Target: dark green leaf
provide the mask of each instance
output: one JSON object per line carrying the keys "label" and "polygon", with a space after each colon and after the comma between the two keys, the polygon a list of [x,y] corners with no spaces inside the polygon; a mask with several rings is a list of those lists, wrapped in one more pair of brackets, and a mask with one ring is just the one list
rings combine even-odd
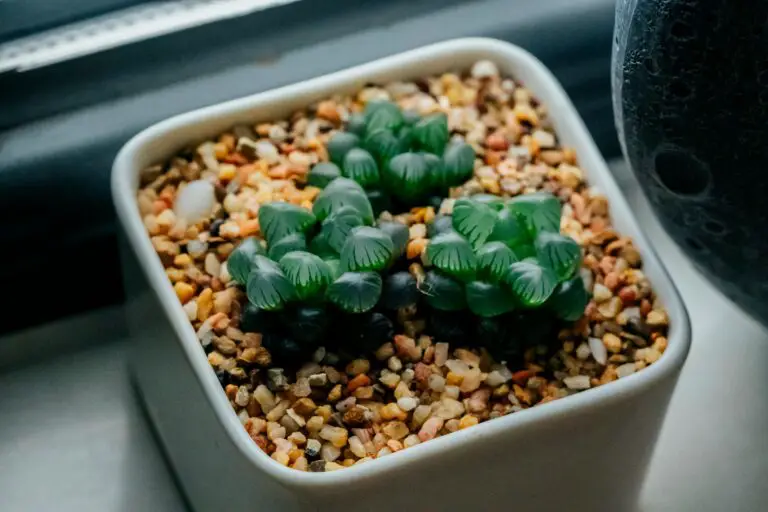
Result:
{"label": "dark green leaf", "polygon": [[406,110],[402,112],[404,123],[407,126],[411,126],[416,124],[421,118],[417,111],[410,110]]}
{"label": "dark green leaf", "polygon": [[391,310],[395,310],[408,307],[414,305],[418,301],[419,293],[416,280],[408,271],[401,271],[389,275],[385,277],[383,285],[383,291],[380,302],[383,307]]}
{"label": "dark green leaf", "polygon": [[536,192],[538,193],[520,195],[508,200],[507,207],[523,221],[530,235],[534,237],[541,232],[548,232],[559,233],[560,229],[561,211],[561,205],[558,199],[551,194],[544,192]]}
{"label": "dark green leaf", "polygon": [[256,255],[263,255],[265,251],[260,241],[254,237],[250,237],[243,240],[230,254],[227,260],[227,268],[229,273],[236,282],[241,285],[245,285]]}
{"label": "dark green leaf", "polygon": [[390,159],[402,151],[399,138],[393,134],[391,130],[384,129],[380,129],[373,132],[369,132],[365,139],[365,146],[376,159],[383,168]]}
{"label": "dark green leaf", "polygon": [[299,233],[303,233],[315,224],[316,219],[312,212],[304,208],[290,203],[282,202],[270,202],[261,205],[258,211],[258,217],[261,230],[269,244],[279,240],[290,234]]}
{"label": "dark green leaf", "polygon": [[414,136],[420,148],[424,150],[438,155],[442,154],[449,139],[449,135],[447,117],[444,113],[440,112],[425,117],[418,121],[414,126]]}
{"label": "dark green leaf", "polygon": [[323,259],[332,258],[338,258],[338,252],[333,249],[328,242],[325,234],[322,231],[313,237],[309,245],[309,251]]}
{"label": "dark green leaf", "polygon": [[391,238],[394,246],[394,254],[397,258],[405,252],[409,238],[409,230],[407,226],[402,223],[394,221],[383,221],[378,223],[377,227]]}
{"label": "dark green leaf", "polygon": [[380,215],[383,211],[388,211],[392,208],[390,196],[386,193],[379,189],[366,190],[366,195],[372,207],[375,216]]}
{"label": "dark green leaf", "polygon": [[328,332],[330,324],[329,313],[322,307],[302,306],[288,311],[282,316],[283,324],[288,326],[290,333],[294,340],[305,346],[316,346],[324,341],[324,339]]}
{"label": "dark green leaf", "polygon": [[439,234],[452,231],[454,230],[452,217],[448,215],[437,215],[431,223],[427,225],[428,231],[428,235],[430,239],[435,238]]}
{"label": "dark green leaf", "polygon": [[452,187],[460,186],[473,176],[474,169],[475,153],[473,149],[469,144],[462,142],[458,142],[448,145],[443,155],[442,161],[441,186]]}
{"label": "dark green leaf", "polygon": [[361,138],[365,135],[366,129],[366,123],[364,114],[360,113],[354,113],[350,115],[346,128],[346,131],[354,134]]}
{"label": "dark green leaf", "polygon": [[324,188],[332,181],[342,175],[338,166],[331,162],[321,162],[313,166],[308,175],[306,184],[320,188]]}
{"label": "dark green leaf", "polygon": [[562,282],[570,278],[578,269],[581,263],[581,248],[572,238],[555,233],[542,232],[536,237],[535,244],[536,254],[539,261],[545,266],[553,270],[559,281]]}
{"label": "dark green leaf", "polygon": [[284,305],[295,297],[295,291],[291,283],[275,262],[263,256],[256,256],[254,265],[249,276],[246,290],[249,301],[255,306],[266,311],[272,311],[282,309]]}
{"label": "dark green leaf", "polygon": [[463,279],[472,275],[476,269],[477,263],[477,259],[469,242],[458,233],[451,231],[439,235],[432,239],[428,245],[426,251],[427,257],[432,264],[442,271]]}
{"label": "dark green leaf", "polygon": [[341,167],[344,158],[349,151],[355,147],[359,147],[360,141],[359,137],[352,133],[340,131],[333,134],[330,138],[326,146],[330,160]]}
{"label": "dark green leaf", "polygon": [[429,174],[427,162],[423,155],[412,152],[408,152],[396,156],[390,160],[389,164],[384,170],[384,182],[387,187],[396,197],[408,200],[414,200],[425,194],[430,185]]}
{"label": "dark green leaf", "polygon": [[335,281],[343,272],[341,268],[341,264],[339,259],[326,259],[325,262],[329,269],[330,273],[331,279]]}
{"label": "dark green leaf", "polygon": [[432,270],[427,272],[423,281],[419,287],[419,291],[424,295],[427,302],[434,308],[446,311],[455,311],[465,309],[467,305],[464,287],[461,283],[447,275],[437,271]]}
{"label": "dark green leaf", "polygon": [[375,100],[368,103],[365,108],[366,130],[370,133],[380,129],[397,130],[403,123],[403,117],[399,107],[395,104],[387,100]]}
{"label": "dark green leaf", "polygon": [[504,279],[511,264],[518,260],[514,252],[502,242],[488,242],[477,251],[478,265],[478,270],[482,272],[483,276],[493,281],[500,281]]}
{"label": "dark green leaf", "polygon": [[329,300],[344,311],[351,313],[362,313],[371,310],[378,302],[382,289],[382,280],[380,275],[374,272],[345,272],[328,287],[326,295]]}
{"label": "dark green leaf", "polygon": [[342,173],[346,177],[355,181],[365,188],[377,185],[380,179],[378,167],[374,158],[368,151],[360,148],[353,148],[348,152],[344,158]]}
{"label": "dark green leaf", "polygon": [[403,126],[399,131],[397,135],[398,143],[398,153],[407,152],[412,150],[416,148],[416,142],[414,133],[414,129],[410,126]]}
{"label": "dark green leaf", "polygon": [[494,210],[489,206],[476,201],[470,198],[463,197],[456,200],[454,204],[452,216],[454,229],[459,233],[468,239],[473,246],[477,247],[484,243],[493,230],[497,216]]}
{"label": "dark green leaf", "polygon": [[326,218],[334,211],[339,209],[344,206],[350,206],[359,211],[366,224],[372,224],[374,219],[373,211],[370,203],[364,191],[360,185],[354,181],[341,176],[332,182],[318,195],[313,204],[313,212],[317,219],[322,221]]}
{"label": "dark green leaf", "polygon": [[350,233],[341,251],[341,260],[342,268],[346,271],[356,271],[381,270],[388,264],[394,253],[394,246],[391,238],[380,229],[365,226],[354,228]]}
{"label": "dark green leaf", "polygon": [[483,317],[494,317],[512,311],[515,303],[514,296],[509,292],[498,285],[482,281],[472,281],[466,284],[466,296],[467,304],[470,310],[477,315]]}
{"label": "dark green leaf", "polygon": [[305,251],[307,248],[305,236],[300,233],[294,233],[286,236],[275,242],[269,244],[268,249],[268,254],[271,259],[278,262],[284,255],[292,251]]}
{"label": "dark green leaf", "polygon": [[499,241],[506,244],[513,249],[522,244],[529,244],[531,239],[523,221],[508,208],[502,208],[497,214],[493,230],[488,238],[489,241]]}
{"label": "dark green leaf", "polygon": [[364,225],[363,219],[358,211],[354,208],[350,206],[343,206],[336,210],[323,221],[322,226],[321,233],[332,249],[339,254],[349,234],[353,228]]}
{"label": "dark green leaf", "polygon": [[560,284],[550,299],[548,305],[557,315],[561,319],[567,321],[575,321],[582,317],[589,301],[589,295],[580,276],[577,276]]}
{"label": "dark green leaf", "polygon": [[427,163],[428,173],[430,185],[440,188],[444,186],[442,182],[442,162],[440,158],[431,153],[425,152],[421,152]]}
{"label": "dark green leaf", "polygon": [[326,263],[319,257],[313,254],[302,251],[292,251],[283,256],[279,262],[280,267],[285,275],[295,288],[297,297],[303,300],[321,293],[331,281],[331,271]]}
{"label": "dark green leaf", "polygon": [[512,263],[508,270],[505,280],[520,303],[528,307],[537,307],[544,303],[552,294],[557,284],[557,278],[551,270],[542,266],[533,259]]}

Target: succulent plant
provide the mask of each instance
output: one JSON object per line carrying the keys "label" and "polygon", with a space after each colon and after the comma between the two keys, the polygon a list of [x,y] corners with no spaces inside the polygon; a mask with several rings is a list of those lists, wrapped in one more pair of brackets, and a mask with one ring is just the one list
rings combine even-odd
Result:
{"label": "succulent plant", "polygon": [[433,236],[426,250],[426,260],[432,267],[418,287],[431,307],[444,311],[470,310],[477,317],[494,318],[510,312],[544,308],[562,320],[573,321],[582,315],[589,298],[578,272],[582,259],[581,248],[573,239],[559,233],[561,206],[556,197],[546,193],[536,193],[507,199],[496,197],[490,203],[483,198],[465,197],[455,201],[450,226],[441,216],[434,220]]}
{"label": "succulent plant", "polygon": [[377,214],[393,204],[408,206],[426,203],[431,196],[445,197],[449,188],[460,185],[470,178],[474,170],[475,152],[471,146],[463,141],[451,142],[447,119],[445,113],[437,113],[422,117],[411,111],[403,111],[394,103],[384,100],[368,102],[363,113],[353,114],[347,124],[346,131],[334,132],[327,145],[331,163],[321,162],[312,168],[308,177],[309,184],[323,188],[340,175],[355,181],[362,186]]}
{"label": "succulent plant", "polygon": [[[331,161],[315,164],[306,182],[322,189],[310,210],[285,202],[264,203],[258,213],[264,241],[247,238],[230,254],[227,264],[234,281],[245,288],[249,303],[242,312],[242,328],[262,331],[274,357],[291,358],[306,353],[321,343],[348,353],[371,351],[392,337],[398,312],[419,307],[432,335],[449,342],[480,343],[498,357],[513,357],[527,338],[521,326],[534,317],[549,327],[558,319],[571,322],[582,316],[589,298],[578,272],[582,257],[578,243],[560,233],[561,204],[556,197],[544,192],[508,198],[484,194],[456,199],[451,215],[438,215],[426,228],[430,239],[421,260],[425,267],[417,272],[410,268],[404,254],[409,240],[409,227],[399,222],[375,220],[381,210],[395,204],[406,208],[446,196],[450,187],[460,185],[473,174],[475,152],[466,142],[451,142],[446,116],[440,113],[423,117],[401,110],[391,101],[370,102],[363,113],[352,114],[345,132],[336,132],[326,144]],[[343,326],[330,333],[330,325]]]}

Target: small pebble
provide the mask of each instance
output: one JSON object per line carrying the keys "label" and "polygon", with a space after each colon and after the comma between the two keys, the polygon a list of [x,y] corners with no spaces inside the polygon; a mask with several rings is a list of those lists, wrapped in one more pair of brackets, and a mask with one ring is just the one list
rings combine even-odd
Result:
{"label": "small pebble", "polygon": [[563,381],[566,386],[570,389],[579,390],[589,389],[591,385],[589,376],[584,375],[577,375],[579,376],[566,377]]}
{"label": "small pebble", "polygon": [[636,368],[634,363],[627,363],[623,364],[616,368],[616,373],[619,379],[620,378],[626,377],[636,372]]}
{"label": "small pebble", "polygon": [[398,407],[404,411],[408,412],[416,408],[419,404],[418,399],[411,397],[404,397],[397,400]]}

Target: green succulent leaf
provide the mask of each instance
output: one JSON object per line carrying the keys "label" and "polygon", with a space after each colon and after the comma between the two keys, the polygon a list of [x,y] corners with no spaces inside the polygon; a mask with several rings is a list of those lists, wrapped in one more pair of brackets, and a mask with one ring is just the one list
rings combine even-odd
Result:
{"label": "green succulent leaf", "polygon": [[263,255],[265,251],[260,241],[254,237],[250,237],[243,240],[230,254],[227,260],[227,268],[229,273],[236,282],[241,285],[246,285],[255,257],[259,255]]}
{"label": "green succulent leaf", "polygon": [[269,244],[281,239],[290,234],[297,233],[303,233],[315,224],[317,219],[309,210],[293,204],[285,202],[271,202],[261,205],[258,211],[258,217],[261,230]]}
{"label": "green succulent leaf", "polygon": [[295,298],[295,289],[278,265],[273,261],[263,256],[256,256],[247,284],[246,291],[249,302],[258,308],[267,311],[273,311],[281,309],[290,301]]}
{"label": "green succulent leaf", "polygon": [[377,188],[366,190],[366,195],[372,207],[375,216],[379,216],[382,212],[391,210],[392,206],[390,195]]}
{"label": "green succulent leaf", "polygon": [[361,138],[365,136],[366,130],[366,122],[364,114],[360,113],[354,113],[350,115],[346,128],[346,131],[354,134]]}
{"label": "green succulent leaf", "polygon": [[303,300],[315,296],[322,292],[331,281],[331,271],[327,264],[319,257],[313,254],[302,251],[292,251],[283,256],[279,262],[280,268],[291,283],[295,289],[297,298]]}
{"label": "green succulent leaf", "polygon": [[397,130],[403,123],[403,116],[399,107],[390,101],[386,100],[375,100],[368,103],[365,108],[366,131],[370,133],[380,129]]}
{"label": "green succulent leaf", "polygon": [[445,311],[455,311],[464,309],[467,307],[465,291],[462,283],[445,274],[435,270],[427,271],[424,279],[419,286],[419,290],[424,296],[428,304],[434,308]]}
{"label": "green succulent leaf", "polygon": [[391,238],[394,248],[394,257],[398,257],[405,253],[405,252],[409,238],[409,229],[405,224],[393,221],[382,221],[378,223],[377,227]]}
{"label": "green succulent leaf", "polygon": [[397,135],[398,141],[398,153],[406,152],[410,151],[416,148],[417,144],[414,133],[414,130],[412,126],[402,126]]}
{"label": "green succulent leaf", "polygon": [[284,255],[292,251],[303,251],[307,250],[306,237],[300,233],[294,233],[286,236],[275,242],[269,244],[268,251],[269,258],[275,261],[279,261]]}
{"label": "green succulent leaf", "polygon": [[404,110],[402,112],[404,124],[406,126],[412,126],[422,119],[418,112],[411,110]]}
{"label": "green succulent leaf", "polygon": [[543,266],[533,259],[527,259],[523,261],[517,262],[511,264],[505,277],[505,281],[520,303],[528,307],[537,307],[541,305],[549,299],[558,283],[555,275],[550,269]]}
{"label": "green succulent leaf", "polygon": [[321,233],[328,244],[335,252],[339,253],[353,228],[364,225],[364,222],[358,210],[349,205],[343,206],[336,210],[324,220],[322,224]]}
{"label": "green succulent leaf", "polygon": [[482,246],[476,253],[478,260],[478,269],[485,278],[495,281],[502,281],[506,275],[510,265],[518,260],[514,252],[506,245],[502,242],[489,242]]}
{"label": "green succulent leaf", "polygon": [[437,215],[431,223],[427,225],[428,233],[429,238],[431,239],[442,233],[454,231],[453,224],[453,218],[449,215]]}
{"label": "green succulent leaf", "polygon": [[567,280],[575,274],[581,263],[581,249],[577,242],[570,237],[554,233],[546,232],[542,232],[536,237],[535,244],[536,254],[539,261],[554,272],[560,282]]}
{"label": "green succulent leaf", "polygon": [[443,187],[442,178],[442,163],[441,159],[432,153],[424,152],[419,152],[423,156],[427,163],[429,181],[431,186],[441,188]]}
{"label": "green succulent leaf", "polygon": [[459,233],[468,239],[471,244],[475,247],[482,245],[494,229],[495,223],[497,216],[495,211],[488,205],[472,200],[474,199],[464,197],[456,200],[454,204],[452,216],[454,229]]}
{"label": "green succulent leaf", "polygon": [[502,208],[497,214],[493,230],[488,238],[488,241],[499,241],[504,243],[514,249],[523,244],[530,244],[532,240],[528,232],[524,221],[520,218],[508,208]]}
{"label": "green succulent leaf", "polygon": [[389,160],[401,152],[401,143],[398,137],[390,130],[384,129],[380,129],[372,132],[369,132],[364,141],[365,146],[376,159],[383,168]]}
{"label": "green succulent leaf", "polygon": [[379,300],[382,290],[382,279],[380,275],[374,272],[345,272],[332,283],[328,287],[326,294],[327,298],[342,310],[349,313],[362,313],[371,310]]}
{"label": "green succulent leaf", "polygon": [[539,232],[546,232],[559,233],[560,229],[561,211],[561,205],[558,199],[550,193],[542,192],[520,195],[508,200],[507,207],[523,221],[531,237],[535,237]]}
{"label": "green succulent leaf", "polygon": [[508,291],[497,284],[481,281],[471,281],[465,286],[467,304],[470,310],[475,314],[481,317],[495,317],[509,312],[514,309],[515,301],[514,296]]}
{"label": "green succulent leaf", "polygon": [[407,200],[413,200],[423,196],[430,186],[430,182],[428,166],[426,159],[422,154],[413,152],[407,152],[396,156],[390,160],[388,165],[384,170],[384,180],[385,184],[390,191],[398,197]]}
{"label": "green succulent leaf", "polygon": [[420,148],[424,150],[438,155],[442,154],[449,139],[449,134],[447,118],[446,114],[441,112],[426,116],[417,122],[414,126],[414,136]]}
{"label": "green succulent leaf", "polygon": [[394,253],[394,244],[388,234],[377,228],[364,226],[354,228],[349,235],[341,251],[341,260],[342,268],[346,271],[375,271],[383,269],[391,260]]}
{"label": "green succulent leaf", "polygon": [[362,187],[356,182],[347,178],[342,177],[336,179],[332,182],[318,195],[313,204],[313,212],[317,219],[322,221],[326,218],[334,211],[339,209],[344,206],[350,206],[359,211],[366,224],[372,224],[374,219],[372,207]]}
{"label": "green succulent leaf", "polygon": [[494,210],[498,212],[504,208],[505,204],[504,198],[496,195],[490,194],[481,193],[470,196],[473,200],[489,206]]}
{"label": "green succulent leaf", "polygon": [[549,300],[548,305],[556,314],[561,319],[567,321],[575,321],[582,317],[590,298],[580,275],[573,278],[560,284],[555,291]]}
{"label": "green succulent leaf", "polygon": [[380,179],[378,167],[374,158],[368,151],[360,148],[353,148],[344,157],[342,172],[344,176],[355,181],[365,188],[377,185]]}
{"label": "green succulent leaf", "polygon": [[463,142],[456,142],[451,144],[445,149],[442,160],[441,185],[447,187],[453,187],[461,185],[472,177],[474,171],[475,153],[474,149],[468,144]]}
{"label": "green succulent leaf", "polygon": [[467,278],[473,274],[477,266],[477,259],[473,251],[471,244],[461,235],[453,231],[442,233],[431,240],[427,247],[426,253],[429,260],[433,265],[444,272],[463,279]]}
{"label": "green succulent leaf", "polygon": [[331,162],[321,162],[313,166],[313,167],[308,174],[307,179],[307,184],[313,186],[320,188],[324,188],[331,182],[340,176],[341,176],[341,171],[337,165]]}
{"label": "green succulent leaf", "polygon": [[331,136],[326,146],[330,160],[339,166],[342,166],[344,158],[349,151],[354,148],[359,147],[360,143],[359,137],[353,133],[341,131],[338,131]]}
{"label": "green succulent leaf", "polygon": [[340,259],[334,258],[324,260],[330,271],[331,280],[334,281],[340,277],[343,272],[341,268],[341,264]]}
{"label": "green succulent leaf", "polygon": [[327,239],[327,232],[325,235],[322,231],[314,236],[309,243],[309,251],[323,259],[332,258],[338,258],[338,251],[335,251],[330,245]]}
{"label": "green succulent leaf", "polygon": [[396,310],[412,306],[416,304],[420,295],[418,289],[416,278],[406,271],[401,271],[385,276],[383,283],[383,290],[380,303],[384,308],[391,310]]}

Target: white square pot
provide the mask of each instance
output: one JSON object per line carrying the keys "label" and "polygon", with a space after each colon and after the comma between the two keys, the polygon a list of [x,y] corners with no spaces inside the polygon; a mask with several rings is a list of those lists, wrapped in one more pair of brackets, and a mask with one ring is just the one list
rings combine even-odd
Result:
{"label": "white square pot", "polygon": [[[118,155],[113,168],[112,193],[123,232],[122,255],[128,293],[129,322],[134,333],[132,373],[161,440],[190,503],[199,511],[401,511],[436,512],[478,510],[628,511],[634,508],[667,405],[689,349],[690,331],[687,313],[673,284],[641,230],[577,112],[551,73],[530,54],[512,45],[490,39],[460,39],[421,48],[308,81],[184,114],[152,126],[129,141]],[[136,203],[140,169],[163,160],[189,143],[202,141],[240,123],[274,120],[333,94],[354,91],[366,83],[415,78],[468,67],[480,58],[495,61],[502,71],[522,81],[548,107],[557,132],[564,144],[574,147],[590,183],[607,194],[616,229],[633,237],[643,257],[646,273],[668,309],[671,325],[667,352],[656,364],[619,381],[484,423],[352,468],[326,473],[304,473],[281,466],[260,450],[250,439],[234,413],[201,348],[145,231]]]}

